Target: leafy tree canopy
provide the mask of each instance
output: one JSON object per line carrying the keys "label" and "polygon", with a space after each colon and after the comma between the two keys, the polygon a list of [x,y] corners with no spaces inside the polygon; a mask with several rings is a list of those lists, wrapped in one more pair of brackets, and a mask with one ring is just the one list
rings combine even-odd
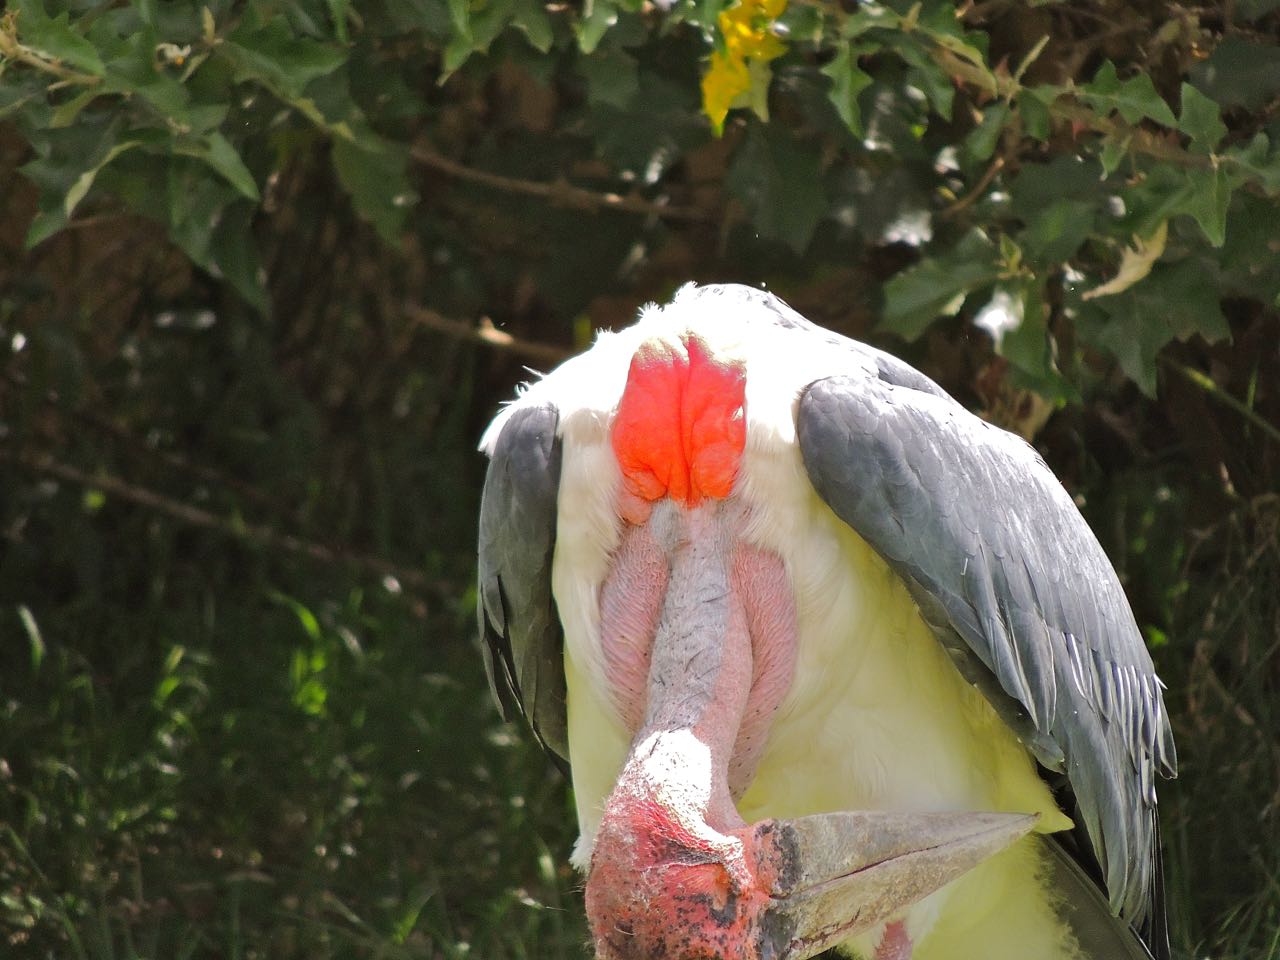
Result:
{"label": "leafy tree canopy", "polygon": [[[250,223],[272,209],[272,186],[301,152],[323,149],[354,209],[393,247],[431,211],[447,157],[555,183],[569,179],[652,204],[652,219],[702,221],[757,238],[792,266],[845,261],[853,250],[906,244],[914,260],[867,295],[883,304],[883,329],[914,340],[938,317],[995,303],[1018,332],[1000,345],[1026,382],[1051,395],[1070,396],[1074,358],[1050,328],[1063,317],[1083,347],[1110,355],[1147,394],[1156,391],[1158,352],[1172,339],[1228,337],[1224,296],[1276,307],[1280,281],[1271,244],[1247,242],[1275,221],[1280,193],[1280,54],[1273,42],[1274,3],[1258,0],[1217,13],[1147,4],[1122,12],[1068,4],[835,3],[746,0],[648,4],[630,0],[545,5],[527,0],[427,0],[70,4],[17,0],[0,24],[4,77],[0,114],[13,118],[35,154],[22,171],[40,190],[26,242],[39,245],[91,210],[128,209],[160,224],[186,256],[266,313],[271,303]],[[526,114],[499,131],[463,104],[495,82],[507,90],[491,106]],[[632,233],[654,243],[659,229],[636,225]]]}

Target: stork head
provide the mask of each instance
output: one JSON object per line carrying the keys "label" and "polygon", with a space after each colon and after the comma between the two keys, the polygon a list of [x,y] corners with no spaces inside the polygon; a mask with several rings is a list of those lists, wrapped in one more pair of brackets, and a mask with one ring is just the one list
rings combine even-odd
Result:
{"label": "stork head", "polygon": [[790,687],[796,636],[794,597],[781,560],[745,535],[749,520],[731,495],[745,444],[745,370],[689,335],[645,344],[635,354],[613,427],[612,444],[624,480],[617,509],[624,529],[600,598],[602,653],[614,700],[635,734],[630,752],[609,798],[595,840],[585,902],[597,954],[603,960],[692,960],[727,956],[744,960],[800,960],[888,920],[1029,831],[1036,817],[1010,814],[843,812],[746,824],[735,804],[749,785],[775,713]]}
{"label": "stork head", "polygon": [[692,832],[658,806],[647,805],[611,822],[599,838],[586,891],[586,905],[597,957],[601,960],[803,960],[885,921],[1024,835],[1037,821],[1033,814],[903,814],[873,811],[833,813],[783,821],[767,820],[718,836],[704,829]]}

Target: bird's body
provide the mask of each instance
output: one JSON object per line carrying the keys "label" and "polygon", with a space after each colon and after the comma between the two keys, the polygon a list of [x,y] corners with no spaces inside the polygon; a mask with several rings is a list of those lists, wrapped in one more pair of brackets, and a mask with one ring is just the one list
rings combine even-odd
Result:
{"label": "bird's body", "polygon": [[[652,869],[637,863],[615,881],[601,860],[625,859],[643,833],[631,811],[663,800],[673,779],[700,832],[730,844],[742,826],[834,811],[1001,812],[1038,815],[1035,831],[947,884],[838,942],[866,960],[950,960],[956,958],[1072,960],[1093,955],[1076,943],[1082,923],[1064,920],[1057,854],[1046,835],[1074,827],[1036,767],[1065,743],[1072,768],[1070,719],[1045,717],[1044,671],[1062,670],[1067,692],[1084,677],[1067,664],[1020,664],[1024,689],[1003,681],[1015,709],[998,693],[1002,667],[983,655],[985,686],[965,669],[963,643],[942,641],[926,575],[911,575],[921,557],[872,545],[842,516],[861,508],[821,485],[822,457],[835,455],[817,413],[806,420],[802,407],[822,403],[811,384],[872,381],[891,406],[899,395],[942,419],[967,416],[926,379],[882,354],[812,327],[771,297],[739,288],[688,288],[667,308],[647,308],[637,326],[601,337],[591,351],[533,385],[493,423],[483,445],[493,455],[512,418],[548,410],[558,465],[552,532],[550,565],[545,575],[563,631],[564,718],[548,693],[547,637],[555,637],[554,618],[536,641],[492,663],[500,684],[504,673],[552,747],[569,756],[581,833],[573,862],[596,878],[587,885],[594,925],[632,929],[614,918],[619,892]],[[1146,805],[1153,759],[1162,761],[1167,732],[1156,704],[1137,709],[1130,794]],[[703,662],[714,687],[664,708],[665,671],[678,682]],[[525,599],[496,598],[491,585],[488,628],[506,636]],[[957,509],[907,500],[888,525],[916,537],[911,511]],[[669,417],[650,408],[655,383],[678,394]],[[973,564],[1000,563],[1003,543],[976,549]],[[674,453],[645,446],[672,421]],[[702,756],[722,774],[679,775]],[[678,588],[705,579],[705,593],[681,602]],[[1158,688],[1135,670],[1136,692],[1158,698]],[[1105,806],[1127,798],[1094,804],[1091,822],[1115,821]],[[516,559],[489,560],[495,585]],[[1055,536],[1057,520],[1048,520],[1026,536]],[[686,727],[697,734],[692,754],[676,738]],[[967,584],[969,559],[947,575]],[[998,449],[1021,441],[981,434]],[[596,929],[600,953],[618,950]],[[1141,662],[1146,652],[1125,649],[1123,659]],[[1151,856],[1138,842],[1125,856]],[[1007,629],[1019,618],[1000,606]],[[694,549],[702,529],[712,546]],[[543,661],[519,661],[533,647]],[[999,512],[1000,502],[971,507]],[[963,495],[963,477],[948,496]]]}

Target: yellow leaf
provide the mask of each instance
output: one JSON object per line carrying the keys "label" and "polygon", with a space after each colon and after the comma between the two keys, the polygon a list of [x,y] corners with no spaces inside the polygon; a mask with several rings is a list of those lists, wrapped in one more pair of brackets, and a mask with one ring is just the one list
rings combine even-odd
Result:
{"label": "yellow leaf", "polygon": [[762,118],[766,115],[768,86],[772,73],[766,64],[786,52],[786,44],[774,33],[774,22],[786,8],[787,0],[742,0],[720,13],[717,21],[724,49],[713,51],[708,68],[702,79],[703,109],[718,136],[721,132],[729,110],[738,106],[750,106]]}
{"label": "yellow leaf", "polygon": [[709,69],[702,79],[703,109],[718,136],[721,132],[728,112],[734,100],[750,88],[750,76],[745,62],[715,51],[712,55]]}
{"label": "yellow leaf", "polygon": [[1116,276],[1105,283],[1084,293],[1082,299],[1089,300],[1104,296],[1114,295],[1122,292],[1145,278],[1164,251],[1166,245],[1168,229],[1168,221],[1162,221],[1151,236],[1145,240],[1135,234],[1133,246],[1125,248]]}

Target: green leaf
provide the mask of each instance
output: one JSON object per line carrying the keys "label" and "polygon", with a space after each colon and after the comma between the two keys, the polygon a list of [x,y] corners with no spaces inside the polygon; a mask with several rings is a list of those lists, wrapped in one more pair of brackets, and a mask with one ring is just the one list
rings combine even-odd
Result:
{"label": "green leaf", "polygon": [[441,75],[438,82],[442,84],[474,53],[487,51],[494,40],[512,19],[514,6],[517,0],[488,0],[482,5],[472,5],[466,0],[450,0],[450,9],[457,25],[454,38],[445,46]]}
{"label": "green leaf", "polygon": [[230,34],[216,49],[234,64],[237,81],[258,81],[286,99],[299,99],[310,81],[335,71],[347,60],[346,50],[293,34],[284,15],[279,15],[260,26],[253,26],[247,21]]}
{"label": "green leaf", "polygon": [[891,34],[887,39],[887,46],[897,52],[908,65],[908,78],[910,83],[922,90],[938,115],[947,120],[951,119],[955,90],[951,77],[933,59],[928,50],[921,46],[921,40],[916,34]]}
{"label": "green leaf", "polygon": [[894,333],[909,341],[917,339],[938,316],[954,313],[968,293],[992,283],[999,277],[999,255],[996,247],[981,231],[974,229],[964,236],[955,246],[936,255],[926,256],[922,261],[891,278],[884,286],[884,311],[880,329]]}
{"label": "green leaf", "polygon": [[1227,128],[1222,121],[1218,104],[1187,83],[1183,83],[1181,90],[1182,112],[1178,122],[1178,128],[1190,137],[1193,145],[1206,153],[1213,151],[1227,133]]}
{"label": "green leaf", "polygon": [[1122,83],[1118,78],[1114,64],[1109,60],[1104,63],[1090,83],[1080,89],[1080,95],[1088,104],[1103,113],[1117,111],[1128,123],[1137,123],[1144,119],[1151,119],[1163,125],[1173,127],[1177,123],[1167,103],[1159,96],[1149,75],[1145,73],[1139,73]]}
{"label": "green leaf", "polygon": [[1097,207],[1092,201],[1061,198],[1053,201],[1036,211],[1019,238],[1027,258],[1041,266],[1053,266],[1069,260],[1093,231]]}
{"label": "green leaf", "polygon": [[470,34],[470,23],[472,4],[469,0],[447,0],[450,17],[454,30],[459,34]]}
{"label": "green leaf", "polygon": [[390,23],[397,29],[403,32],[420,30],[430,38],[441,42],[453,33],[451,15],[445,0],[384,0],[383,6]]}
{"label": "green leaf", "polygon": [[1133,135],[1127,134],[1123,136],[1109,135],[1105,137],[1099,156],[1099,160],[1104,176],[1108,177],[1116,171],[1128,154]]}
{"label": "green leaf", "polygon": [[1098,208],[1105,204],[1105,196],[1109,191],[1101,177],[1099,164],[1091,158],[1069,154],[1058,156],[1048,163],[1023,163],[1012,178],[1009,189],[1012,213],[1025,223],[1031,223],[1046,208],[1060,200],[1067,199],[1084,201]]}
{"label": "green leaf", "polygon": [[633,102],[639,90],[638,68],[635,59],[624,51],[611,48],[597,51],[594,55],[580,57],[578,61],[579,71],[587,82],[587,99],[591,104],[608,104],[624,110]]}
{"label": "green leaf", "polygon": [[742,145],[738,150],[726,175],[726,186],[747,208],[752,224],[761,236],[782,241],[798,254],[805,250],[826,208],[826,201],[819,155],[806,144],[798,142],[784,129],[752,123]]}
{"label": "green leaf", "polygon": [[300,601],[281,592],[272,590],[269,595],[272,600],[293,612],[307,637],[314,642],[318,642],[322,636],[322,631],[318,620],[312,611]]}
{"label": "green leaf", "polygon": [[608,0],[586,0],[581,17],[575,25],[579,50],[584,54],[593,54],[606,32],[618,22],[617,8]]}
{"label": "green leaf", "polygon": [[71,125],[82,110],[103,92],[98,89],[91,87],[82,91],[78,95],[56,107],[51,114],[49,125],[53,128],[63,128]]}
{"label": "green leaf", "polygon": [[150,210],[143,206],[143,212],[162,213],[167,217],[170,237],[196,265],[216,275],[220,272],[211,258],[212,234],[226,205],[234,201],[236,193],[223,179],[209,176],[205,166],[197,160],[178,157],[168,164],[166,204],[159,210]]}
{"label": "green leaf", "polygon": [[1182,209],[1197,221],[1209,242],[1215,247],[1221,247],[1225,240],[1227,209],[1230,202],[1233,184],[1228,170],[1221,164],[1201,169],[1190,169],[1185,172],[1189,187],[1188,195]]}
{"label": "green leaf", "polygon": [[841,46],[835,58],[828,64],[821,68],[821,72],[832,80],[829,98],[842,120],[851,132],[858,136],[862,135],[863,127],[858,97],[872,82],[872,78],[858,66],[858,57],[871,48],[862,45],[854,46],[846,43]]}
{"label": "green leaf", "polygon": [[1228,35],[1216,48],[1208,59],[1195,65],[1190,72],[1192,81],[1200,91],[1224,107],[1243,107],[1251,111],[1258,111],[1280,93],[1280,48],[1272,42],[1255,42]]}
{"label": "green leaf", "polygon": [[1127,189],[1125,194],[1126,214],[1122,219],[1124,232],[1148,237],[1158,224],[1179,215],[1188,215],[1195,219],[1212,245],[1221,246],[1224,237],[1226,213],[1233,191],[1246,178],[1239,169],[1223,161],[1198,168],[1180,168],[1165,164],[1152,166],[1143,180]]}
{"label": "green leaf", "polygon": [[120,124],[114,120],[105,123],[82,121],[66,128],[46,130],[39,146],[38,156],[21,168],[24,175],[39,187],[38,212],[28,231],[26,241],[29,246],[34,246],[61,229],[92,187],[100,172],[121,155],[141,145],[156,145],[167,137],[162,131],[139,128],[131,131],[128,142],[116,141]]}
{"label": "green leaf", "polygon": [[898,29],[902,19],[898,13],[883,5],[873,3],[859,5],[856,11],[843,18],[840,23],[841,36],[846,39],[854,39],[875,28]]}
{"label": "green leaf", "polygon": [[214,132],[201,137],[181,139],[174,143],[174,152],[180,155],[190,156],[202,160],[221,175],[246,198],[255,202],[260,200],[260,194],[254,178],[231,143],[220,132]]}
{"label": "green leaf", "polygon": [[1051,392],[1051,385],[1057,380],[1046,319],[1047,313],[1043,285],[1040,281],[1033,280],[1022,285],[1020,293],[1021,317],[1018,325],[1006,331],[999,344],[999,351],[1016,368],[1030,378],[1031,383],[1043,392]]}
{"label": "green leaf", "polygon": [[350,15],[350,0],[325,0],[331,20],[333,24],[335,37],[341,43],[346,44],[349,38],[348,33],[348,19]]}
{"label": "green leaf", "polygon": [[244,198],[223,178],[209,175],[207,164],[194,157],[177,156],[170,161],[164,202],[158,210],[151,195],[133,199],[132,204],[146,214],[167,216],[170,238],[200,268],[225,281],[250,304],[266,315],[269,308],[252,230],[252,218],[258,206]]}
{"label": "green leaf", "polygon": [[1051,85],[1041,85],[1033,88],[1024,88],[1019,91],[1016,100],[1018,112],[1026,134],[1041,142],[1048,142],[1052,129],[1050,106],[1061,96],[1062,88]]}
{"label": "green leaf", "polygon": [[253,232],[253,218],[258,207],[246,201],[237,201],[224,209],[215,227],[210,248],[210,262],[243,298],[263,315],[271,313],[265,283],[265,272],[260,261]]}
{"label": "green leaf", "polygon": [[1081,330],[1091,342],[1106,349],[1114,355],[1127,375],[1148,395],[1154,396],[1157,388],[1156,361],[1160,351],[1169,341],[1199,335],[1212,342],[1224,339],[1231,333],[1219,303],[1216,267],[1211,261],[1199,259],[1157,264],[1148,278],[1118,295],[1096,301],[1110,320],[1096,329],[1086,322]]}
{"label": "green leaf", "polygon": [[1223,289],[1231,295],[1251,298],[1263,303],[1272,303],[1280,293],[1280,237],[1276,229],[1276,208],[1274,202],[1247,191],[1239,191],[1230,208],[1225,244],[1216,254],[1222,273]]}
{"label": "green leaf", "polygon": [[98,76],[103,74],[104,66],[93,44],[70,26],[69,14],[65,12],[53,19],[48,16],[39,0],[13,0],[9,8],[18,14],[17,23],[19,41],[48,59],[63,63],[83,72]]}
{"label": "green leaf", "polygon": [[128,97],[138,97],[179,128],[187,126],[187,109],[191,99],[189,89],[175,77],[156,67],[155,60],[156,34],[149,28],[129,36],[116,46],[106,64],[104,82],[98,89],[103,93],[118,93]]}
{"label": "green leaf", "polygon": [[28,637],[31,663],[33,672],[38,672],[46,654],[47,647],[37,622],[29,608],[23,604],[18,604],[18,616]]}
{"label": "green leaf", "polygon": [[32,71],[27,71],[23,76],[11,71],[0,85],[0,121],[15,115],[19,116],[28,129],[40,129],[49,126],[50,109],[47,104],[48,97],[46,83]]}
{"label": "green leaf", "polygon": [[538,0],[515,0],[512,16],[512,24],[523,33],[532,47],[539,52],[545,54],[551,50],[554,39],[551,23],[544,4]]}
{"label": "green leaf", "polygon": [[340,181],[350,196],[356,211],[376,228],[385,241],[393,245],[399,242],[405,219],[418,198],[407,181],[408,150],[397,144],[383,143],[380,150],[370,150],[336,139],[332,145],[332,160]]}
{"label": "green leaf", "polygon": [[78,205],[87,194],[100,170],[121,154],[141,144],[141,140],[131,140],[116,144],[110,148],[104,158],[79,176],[67,192],[63,201],[64,212],[67,218],[71,216]]}
{"label": "green leaf", "polygon": [[1272,195],[1280,193],[1280,150],[1272,151],[1266,133],[1258,132],[1247,145],[1230,148],[1221,159],[1224,164],[1239,171],[1242,176],[1257,181],[1267,193]]}
{"label": "green leaf", "polygon": [[1010,109],[1009,104],[1003,101],[996,101],[986,110],[980,123],[966,136],[961,148],[961,156],[970,164],[978,164],[987,161],[994,153],[1001,134],[1009,117]]}

